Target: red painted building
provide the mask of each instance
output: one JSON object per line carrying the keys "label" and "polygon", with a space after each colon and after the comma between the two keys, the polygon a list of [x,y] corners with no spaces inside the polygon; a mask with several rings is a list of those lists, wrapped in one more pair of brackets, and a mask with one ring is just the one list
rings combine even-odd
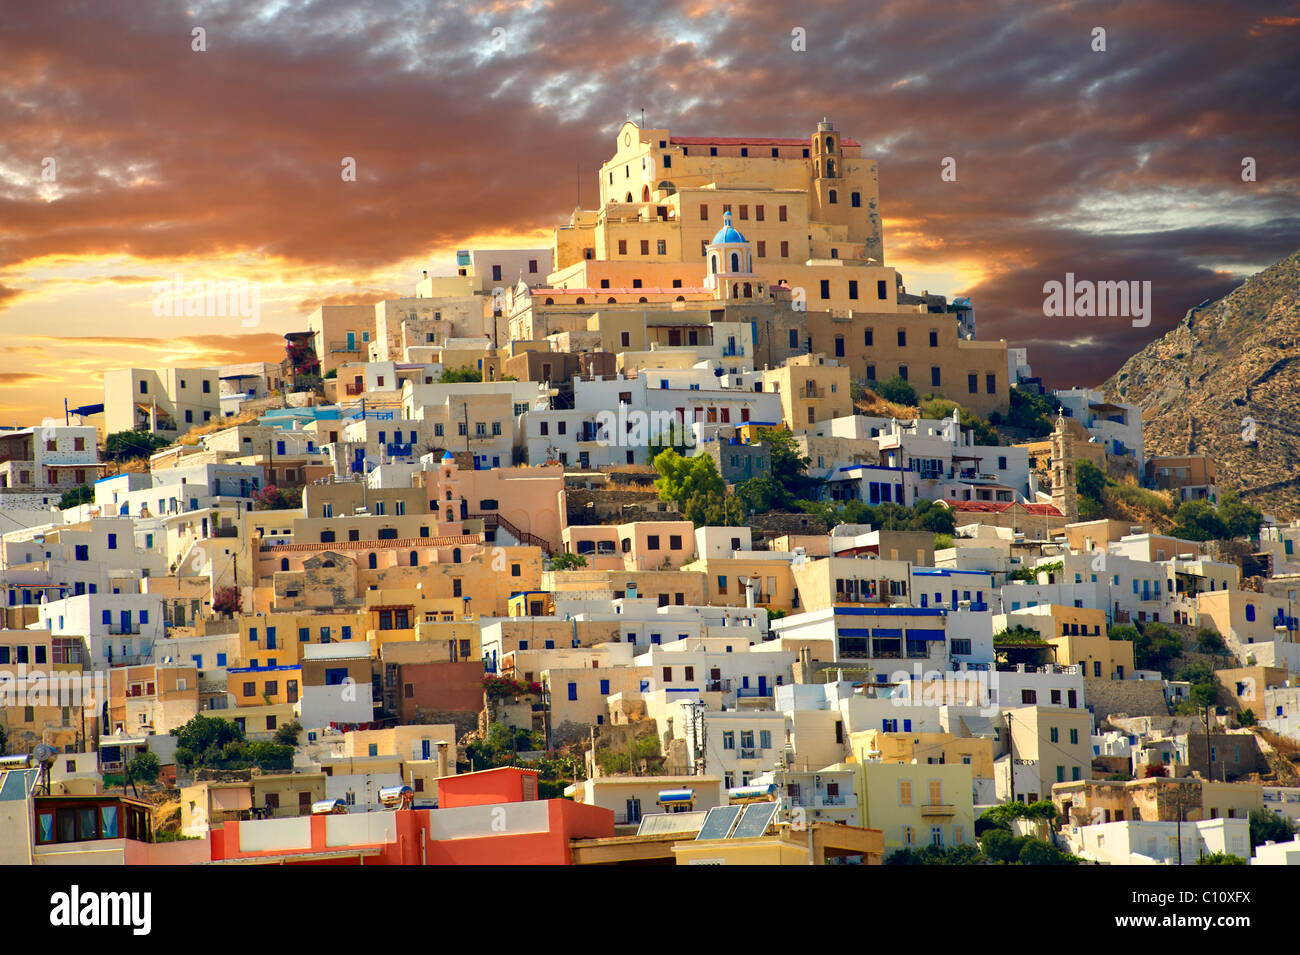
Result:
{"label": "red painted building", "polygon": [[608,810],[560,799],[536,800],[536,772],[508,767],[440,779],[440,809],[402,810],[225,823],[211,833],[212,861],[231,864],[491,865],[571,865],[570,840],[614,836],[614,814]]}

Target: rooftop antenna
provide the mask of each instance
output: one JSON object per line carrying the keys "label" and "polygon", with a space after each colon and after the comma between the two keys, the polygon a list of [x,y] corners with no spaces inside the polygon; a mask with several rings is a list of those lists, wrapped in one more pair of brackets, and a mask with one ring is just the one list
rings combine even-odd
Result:
{"label": "rooftop antenna", "polygon": [[644,130],[645,124],[645,109],[642,107],[640,111],[641,115],[641,121],[640,125]]}

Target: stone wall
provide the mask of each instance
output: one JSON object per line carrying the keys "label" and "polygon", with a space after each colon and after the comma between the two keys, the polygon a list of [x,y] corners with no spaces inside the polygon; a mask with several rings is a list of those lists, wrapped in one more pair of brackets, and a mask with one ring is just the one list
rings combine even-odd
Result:
{"label": "stone wall", "polygon": [[1120,714],[1128,716],[1168,716],[1169,712],[1162,683],[1152,680],[1114,680],[1084,677],[1085,699],[1097,722],[1113,714]]}
{"label": "stone wall", "polygon": [[749,523],[754,532],[754,540],[767,540],[787,534],[823,534],[827,532],[825,522],[817,516],[801,512],[773,512],[751,516]]}
{"label": "stone wall", "polygon": [[566,489],[567,512],[569,525],[585,525],[624,522],[638,520],[672,520],[678,518],[677,508],[674,503],[660,501],[655,487],[642,488],[594,489]]}

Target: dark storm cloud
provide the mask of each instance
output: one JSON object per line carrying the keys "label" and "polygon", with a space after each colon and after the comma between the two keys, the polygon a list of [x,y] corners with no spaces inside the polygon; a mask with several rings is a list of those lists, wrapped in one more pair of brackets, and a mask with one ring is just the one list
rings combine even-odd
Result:
{"label": "dark storm cloud", "polygon": [[[971,286],[982,337],[1032,343],[1031,363],[1054,384],[1096,383],[1200,300],[1222,294],[1247,272],[1300,246],[1296,61],[1300,32],[1297,4],[1164,1],[1139,4],[936,2],[786,4],[557,0],[549,4],[313,3],[309,5],[40,3],[9,8],[0,43],[0,164],[9,175],[0,193],[0,265],[11,278],[42,257],[261,255],[291,264],[355,270],[363,289],[371,272],[478,234],[521,234],[556,224],[575,206],[580,169],[584,203],[595,199],[595,169],[612,152],[612,128],[645,107],[647,122],[686,135],[805,135],[824,114],[879,160],[887,256],[985,276]],[[1151,327],[1042,318],[1042,284],[1071,271],[1084,278],[1151,280],[1155,312]],[[58,161],[57,202],[38,180],[42,158]],[[357,159],[358,183],[340,181],[342,158]],[[940,161],[957,159],[958,181],[940,182]],[[191,51],[190,30],[206,29],[208,52]],[[1257,161],[1258,182],[1241,182],[1241,160]],[[1090,49],[1094,27],[1106,29],[1106,53]],[[807,53],[790,49],[795,27],[806,30]],[[351,299],[305,293],[303,304]],[[17,291],[0,284],[0,309]]]}

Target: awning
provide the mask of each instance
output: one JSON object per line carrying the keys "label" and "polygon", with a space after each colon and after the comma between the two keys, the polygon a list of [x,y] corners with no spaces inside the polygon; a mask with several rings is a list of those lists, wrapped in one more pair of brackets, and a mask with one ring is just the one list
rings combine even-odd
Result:
{"label": "awning", "polygon": [[964,737],[997,738],[998,732],[990,718],[976,715],[963,715],[958,718],[965,727]]}
{"label": "awning", "polygon": [[907,632],[907,636],[909,640],[933,641],[940,641],[944,640],[946,635],[944,630],[940,629],[917,629],[909,628]]}

